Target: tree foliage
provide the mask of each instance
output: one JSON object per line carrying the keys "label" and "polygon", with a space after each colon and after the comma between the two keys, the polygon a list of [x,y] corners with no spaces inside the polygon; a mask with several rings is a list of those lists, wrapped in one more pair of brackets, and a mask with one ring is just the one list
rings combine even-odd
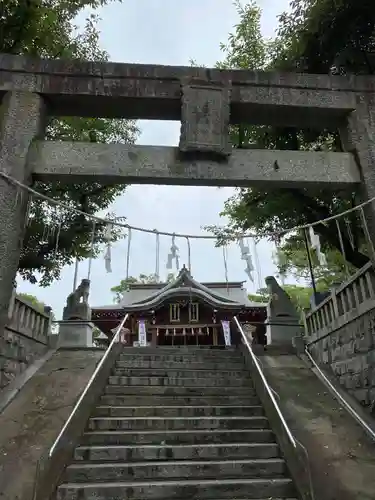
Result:
{"label": "tree foliage", "polygon": [[256,294],[248,294],[248,299],[253,302],[262,303],[267,303],[269,299],[268,294],[263,291],[263,289],[259,290],[258,290]]}
{"label": "tree foliage", "polygon": [[[309,267],[308,256],[305,243],[303,236],[299,233],[288,237],[284,244],[278,247],[276,254],[276,262],[279,274],[284,277],[289,276],[293,277],[298,280],[303,280],[311,283],[311,276]],[[327,265],[322,266],[319,261],[316,251],[310,248],[309,251],[315,282],[319,292],[330,288],[336,284],[341,283],[356,271],[355,267],[346,261],[341,253],[331,247],[327,246],[323,249],[327,260]]]}
{"label": "tree foliage", "polygon": [[[264,40],[261,34],[260,23],[261,11],[253,1],[244,6],[236,2],[240,20],[231,34],[226,45],[222,45],[224,60],[217,65],[221,67],[247,69],[301,71],[316,73],[373,73],[370,61],[375,49],[375,10],[371,1],[357,2],[353,0],[332,2],[328,0],[292,0],[291,11],[280,16],[278,32],[275,40]],[[228,228],[207,227],[218,236],[219,240],[239,232],[251,231],[259,235],[263,233],[283,232],[292,227],[306,224],[338,214],[356,204],[356,193],[345,191],[294,189],[264,189],[253,188],[238,190],[225,204],[222,214],[230,219]],[[342,151],[342,146],[337,130],[315,130],[265,126],[241,126],[232,127],[232,139],[234,147],[253,147],[282,150],[323,150]],[[345,223],[341,221],[341,230],[346,258],[350,266],[361,267],[369,260],[364,251],[364,237],[360,222],[352,215]],[[344,260],[338,255],[341,251],[340,240],[335,221],[314,227],[328,256],[330,274],[333,266],[337,278],[345,272]],[[270,240],[280,243],[280,255],[284,256],[283,265],[287,270],[302,271],[300,236],[291,235],[287,237],[270,236]],[[302,274],[306,275],[306,266]]]}
{"label": "tree foliage", "polygon": [[[298,312],[302,313],[303,309],[310,309],[310,299],[313,294],[311,287],[305,287],[293,284],[285,284],[283,287],[284,291],[288,294],[292,302],[296,308]],[[319,289],[322,287],[318,287],[318,291],[323,291]]]}
{"label": "tree foliage", "polygon": [[375,13],[372,0],[364,0],[360,2],[353,0],[336,0],[332,2],[328,0],[292,0],[290,12],[282,13],[279,20],[278,34],[275,45],[274,62],[277,68],[288,70],[296,69],[311,73],[323,74],[331,72],[341,74],[349,73],[362,74],[373,74],[375,68],[374,64],[375,42]]}
{"label": "tree foliage", "polygon": [[[165,283],[159,280],[155,274],[146,275],[141,273],[138,278],[132,277],[132,276],[127,279],[121,280],[120,284],[111,288],[111,292],[114,293],[114,302],[118,303],[121,301],[123,294],[127,291],[130,284],[137,283],[143,284],[160,283]],[[168,273],[166,282],[169,283],[175,280],[175,275],[172,273]]]}
{"label": "tree foliage", "polygon": [[[17,297],[31,305],[34,308],[38,311],[45,314],[45,310],[46,304],[38,299],[38,298],[31,294],[23,293],[17,293]],[[52,323],[51,328],[52,333],[57,333],[57,323]],[[52,309],[51,312],[51,318],[52,322],[54,322],[56,318],[54,313]]]}
{"label": "tree foliage", "polygon": [[46,305],[45,303],[41,302],[38,298],[33,295],[25,293],[17,293],[17,297],[26,302],[32,306],[37,310],[43,313],[44,313]]}
{"label": "tree foliage", "polygon": [[[103,61],[108,60],[108,54],[99,46],[98,17],[93,14],[88,18],[84,30],[80,32],[74,22],[76,16],[86,7],[96,8],[108,3],[112,0],[10,0],[3,2],[0,11],[0,52],[51,58],[77,59]],[[82,259],[87,258],[91,251],[92,224],[83,217],[68,210],[52,210],[47,204],[35,199],[31,204],[29,222],[26,228],[23,248],[19,266],[19,274],[34,284],[38,279],[41,286],[49,285],[53,279],[58,279],[63,266],[71,264],[75,258]],[[60,141],[66,140],[100,142],[134,142],[139,132],[133,120],[115,120],[92,118],[69,117],[49,118],[45,138]],[[116,197],[124,191],[125,185],[102,185],[96,182],[65,185],[58,182],[47,184],[36,182],[34,188],[53,199],[64,202],[70,207],[76,207],[90,214],[106,210]],[[94,242],[94,256],[99,251],[104,240],[105,226],[97,223]],[[114,231],[113,236],[114,241],[121,235],[121,231]],[[58,225],[60,225],[59,237],[57,242]]]}

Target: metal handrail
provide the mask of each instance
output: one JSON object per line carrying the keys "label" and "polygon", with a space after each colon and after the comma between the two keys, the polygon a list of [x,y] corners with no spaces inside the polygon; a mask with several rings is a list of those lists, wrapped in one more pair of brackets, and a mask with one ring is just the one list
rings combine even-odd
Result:
{"label": "metal handrail", "polygon": [[69,424],[76,413],[93,382],[112,349],[114,344],[117,342],[121,331],[129,315],[127,312],[124,317],[119,326],[108,347],[97,366],[94,372],[90,378],[86,386],[69,416],[56,439],[49,451],[49,458],[52,456],[64,433]]}
{"label": "metal handrail", "polygon": [[289,439],[295,448],[297,447],[297,443],[284,417],[274,396],[273,391],[269,385],[264,374],[256,357],[240,324],[237,317],[235,315],[234,320],[242,336],[246,346],[248,349],[252,359],[255,365],[268,394],[274,406],[281,421],[285,431],[287,434]]}
{"label": "metal handrail", "polygon": [[305,353],[308,358],[313,365],[315,369],[319,372],[319,375],[323,378],[324,382],[334,394],[339,401],[356,421],[363,427],[373,440],[375,440],[375,433],[373,429],[364,421],[356,411],[341,395],[327,377],[321,369],[313,358],[311,354],[308,349],[308,345],[305,348]]}
{"label": "metal handrail", "polygon": [[313,487],[311,471],[309,463],[309,458],[307,450],[293,435],[287,423],[275,398],[274,393],[278,396],[277,392],[272,389],[267,380],[260,365],[260,363],[257,357],[254,353],[249,342],[237,317],[234,315],[234,320],[242,336],[244,342],[249,352],[253,362],[256,368],[264,386],[278,415],[280,420],[289,439],[294,448],[297,449],[297,445],[299,445],[303,451],[305,456],[308,473],[309,481],[309,485],[311,500],[315,499],[314,491]]}
{"label": "metal handrail", "polygon": [[[254,355],[256,358],[261,367],[262,371],[264,370],[264,367],[262,362],[259,357],[254,354]],[[276,397],[277,397],[278,401],[280,401],[280,397],[278,393],[270,386],[271,391],[273,392]]]}

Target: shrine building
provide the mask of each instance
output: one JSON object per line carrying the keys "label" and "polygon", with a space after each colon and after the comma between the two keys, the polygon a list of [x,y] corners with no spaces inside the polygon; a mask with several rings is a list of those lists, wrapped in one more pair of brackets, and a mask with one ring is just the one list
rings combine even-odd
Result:
{"label": "shrine building", "polygon": [[236,315],[242,325],[246,325],[256,343],[263,343],[266,330],[264,323],[267,317],[266,304],[249,301],[243,282],[220,282],[200,283],[193,278],[188,269],[184,266],[175,280],[169,283],[130,284],[128,290],[124,292],[119,304],[92,308],[92,322],[110,339],[125,314],[129,312],[129,317],[124,326],[123,342],[128,346],[139,345],[142,330],[143,340],[146,345],[180,346],[187,345],[223,346],[228,344],[228,334],[224,331],[230,331],[230,344],[236,344],[239,339],[236,329],[233,325],[232,319]]}

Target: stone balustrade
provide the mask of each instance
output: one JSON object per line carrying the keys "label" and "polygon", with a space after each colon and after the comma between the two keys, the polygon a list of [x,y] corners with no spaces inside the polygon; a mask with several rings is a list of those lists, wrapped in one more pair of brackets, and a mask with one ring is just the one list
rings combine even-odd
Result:
{"label": "stone balustrade", "polygon": [[4,333],[0,338],[0,389],[7,385],[19,374],[23,371],[37,358],[43,355],[48,349],[48,337],[51,331],[51,309],[47,306],[43,312],[23,299],[16,296],[15,291],[8,310],[8,322],[5,328]]}
{"label": "stone balustrade", "polygon": [[348,280],[337,288],[332,289],[331,294],[327,297],[315,308],[305,316],[306,326],[306,333],[314,339],[340,327],[366,312],[370,309],[374,307],[375,291],[375,269],[372,263],[370,262],[361,269]]}
{"label": "stone balustrade", "polygon": [[370,262],[361,269],[343,284],[336,288],[315,308],[305,315],[305,325],[307,340],[310,345],[310,350],[315,360],[323,366],[330,368],[342,385],[364,405],[373,408],[375,404],[375,266]]}
{"label": "stone balustrade", "polygon": [[8,318],[9,318],[8,327],[9,329],[14,330],[26,336],[31,337],[37,341],[47,344],[47,338],[50,333],[51,325],[51,308],[46,306],[43,312],[25,300],[19,297],[15,297],[15,298],[9,309]]}

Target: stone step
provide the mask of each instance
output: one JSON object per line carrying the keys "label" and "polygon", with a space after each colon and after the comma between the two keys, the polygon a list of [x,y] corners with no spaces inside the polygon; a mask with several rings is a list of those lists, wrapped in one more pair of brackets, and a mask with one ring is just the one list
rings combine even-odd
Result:
{"label": "stone step", "polygon": [[141,406],[137,407],[131,406],[107,406],[103,405],[97,407],[94,411],[92,416],[99,416],[104,417],[108,416],[115,417],[194,417],[209,416],[213,417],[220,416],[263,416],[263,409],[261,405],[255,406],[203,406]]}
{"label": "stone step", "polygon": [[217,500],[238,500],[242,499],[251,500],[270,499],[275,500],[276,496],[283,499],[296,496],[292,480],[287,478],[269,479],[251,479],[238,478],[234,479],[192,480],[186,479],[174,481],[127,482],[83,483],[65,483],[59,486],[57,492],[57,500],[128,500],[143,499],[164,500],[169,499],[178,500],[182,499]]}
{"label": "stone step", "polygon": [[208,352],[186,353],[181,354],[174,352],[167,353],[141,354],[120,353],[117,361],[127,361],[133,359],[140,361],[161,361],[165,363],[169,361],[178,362],[182,364],[185,364],[193,362],[197,363],[201,363],[206,361],[216,363],[221,362],[223,363],[230,362],[244,365],[244,358],[241,352],[231,352],[219,351],[215,353]]}
{"label": "stone step", "polygon": [[81,438],[81,445],[88,445],[92,446],[103,445],[133,445],[150,444],[162,446],[171,446],[175,444],[216,444],[236,442],[249,443],[275,443],[275,437],[271,429],[256,429],[217,429],[209,430],[205,429],[183,430],[140,430],[94,431],[86,431]]}
{"label": "stone step", "polygon": [[236,353],[240,353],[240,350],[235,346],[194,346],[196,345],[188,346],[184,346],[156,346],[134,347],[123,347],[122,353],[126,354],[129,353],[134,355],[139,353],[143,354],[166,353],[188,354],[193,353],[216,354],[220,353],[225,354]]}
{"label": "stone step", "polygon": [[141,462],[87,463],[73,463],[66,468],[63,480],[67,482],[116,481],[131,481],[181,479],[187,478],[195,479],[200,478],[207,479],[224,478],[229,479],[238,477],[243,478],[275,478],[282,477],[286,472],[285,461],[279,458],[274,459],[227,460],[209,461],[179,461]]}
{"label": "stone step", "polygon": [[186,417],[173,417],[169,418],[161,417],[151,417],[147,418],[141,417],[93,417],[89,419],[88,426],[88,430],[118,430],[122,429],[127,430],[174,430],[205,429],[209,430],[218,429],[248,429],[269,428],[268,420],[265,416],[213,417],[208,416],[196,418]]}
{"label": "stone step", "polygon": [[277,443],[229,443],[225,444],[182,445],[178,444],[170,446],[152,445],[126,446],[80,446],[75,449],[74,460],[110,462],[123,461],[128,462],[146,460],[150,461],[155,460],[175,460],[224,459],[229,460],[243,458],[251,459],[256,458],[261,459],[276,458],[280,456],[280,451]]}
{"label": "stone step", "polygon": [[141,348],[132,349],[124,348],[119,355],[122,358],[131,357],[144,358],[144,359],[157,357],[166,359],[169,358],[178,359],[187,358],[191,359],[196,358],[228,359],[243,360],[243,355],[240,349],[228,349],[224,348],[214,349],[175,348],[161,348],[156,347],[147,349]]}
{"label": "stone step", "polygon": [[240,378],[244,376],[250,378],[251,376],[249,372],[246,368],[234,370],[217,370],[201,369],[197,370],[186,368],[187,369],[169,368],[133,368],[115,367],[112,372],[112,375],[122,376],[151,377],[159,377],[182,378],[203,378],[205,379],[219,377],[217,376],[228,378]]}
{"label": "stone step", "polygon": [[191,406],[212,406],[255,405],[259,405],[259,398],[255,395],[248,394],[239,396],[231,394],[210,396],[204,395],[176,395],[172,396],[160,394],[158,395],[136,395],[114,394],[107,394],[100,397],[100,404],[104,405],[125,406],[133,407],[140,406],[182,406],[186,405]]}
{"label": "stone step", "polygon": [[136,369],[134,368],[149,369],[168,369],[183,370],[187,369],[196,370],[208,370],[215,371],[213,370],[221,371],[219,370],[234,371],[244,369],[244,362],[240,358],[237,362],[231,358],[223,360],[209,359],[210,358],[197,360],[196,358],[183,361],[179,359],[174,360],[162,358],[158,360],[143,359],[143,358],[129,356],[126,358],[120,358],[115,364],[115,369],[120,368],[129,368]]}
{"label": "stone step", "polygon": [[128,376],[111,375],[108,381],[110,385],[141,386],[182,387],[194,387],[198,386],[205,387],[229,386],[238,387],[249,387],[253,386],[252,380],[249,376],[235,377],[225,377],[219,371],[216,377],[193,377],[189,378],[175,377],[157,377],[153,376],[149,377],[135,376],[128,377]]}
{"label": "stone step", "polygon": [[222,371],[233,371],[242,370],[244,364],[240,363],[227,362],[223,363],[222,361],[217,362],[209,361],[209,360],[197,363],[193,361],[188,363],[182,363],[178,361],[146,361],[138,360],[133,358],[126,361],[117,361],[115,364],[114,369],[126,369],[159,370],[193,370]]}
{"label": "stone step", "polygon": [[145,395],[149,397],[153,395],[180,396],[190,397],[191,396],[221,396],[225,395],[248,396],[255,396],[254,388],[250,386],[248,387],[232,387],[224,386],[218,387],[194,386],[190,387],[176,386],[137,386],[115,385],[107,384],[104,390],[104,394],[140,395]]}

